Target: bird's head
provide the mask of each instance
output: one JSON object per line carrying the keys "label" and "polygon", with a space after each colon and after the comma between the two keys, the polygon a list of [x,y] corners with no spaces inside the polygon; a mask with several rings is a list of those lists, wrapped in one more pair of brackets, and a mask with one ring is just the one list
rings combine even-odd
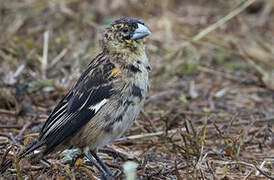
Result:
{"label": "bird's head", "polygon": [[151,34],[151,33],[147,26],[145,26],[142,20],[135,18],[130,17],[126,17],[117,20],[109,26],[106,30],[104,34],[103,41],[103,45],[105,49],[112,52],[121,53],[127,53],[125,52],[134,53],[138,53],[143,50],[144,50],[144,38],[149,35]]}

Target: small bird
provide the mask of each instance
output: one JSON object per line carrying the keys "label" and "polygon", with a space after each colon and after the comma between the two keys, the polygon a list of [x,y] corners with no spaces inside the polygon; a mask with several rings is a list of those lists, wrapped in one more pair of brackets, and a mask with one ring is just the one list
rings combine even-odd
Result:
{"label": "small bird", "polygon": [[[144,38],[151,34],[151,32],[141,19],[130,17],[126,17],[117,20],[107,27],[102,38],[102,52],[93,59],[74,85],[53,110],[44,124],[37,139],[28,144],[24,150],[18,156],[19,160],[38,148],[43,147],[42,155],[73,148],[79,148],[83,153],[98,169],[102,174],[104,179],[112,178],[113,174],[100,158],[96,155],[97,149],[112,142],[123,134],[133,123],[139,113],[148,93],[149,85],[149,72],[151,68],[145,50],[145,42]],[[0,171],[2,173],[12,164],[10,160],[6,160],[1,166]]]}

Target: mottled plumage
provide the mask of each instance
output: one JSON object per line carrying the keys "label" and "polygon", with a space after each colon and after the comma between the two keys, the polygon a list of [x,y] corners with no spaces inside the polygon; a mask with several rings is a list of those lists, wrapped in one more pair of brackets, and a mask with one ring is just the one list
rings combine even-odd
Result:
{"label": "mottled plumage", "polygon": [[[29,144],[19,156],[20,159],[39,147],[44,146],[43,154],[70,148],[78,148],[82,149],[84,153],[95,152],[98,148],[110,143],[121,136],[133,123],[140,111],[148,92],[150,65],[145,52],[145,47],[143,38],[150,34],[150,32],[141,20],[134,18],[123,18],[116,21],[107,28],[103,37],[103,51],[93,59],[72,88],[54,109],[41,129],[38,139]],[[107,177],[108,173],[103,164],[104,173]]]}

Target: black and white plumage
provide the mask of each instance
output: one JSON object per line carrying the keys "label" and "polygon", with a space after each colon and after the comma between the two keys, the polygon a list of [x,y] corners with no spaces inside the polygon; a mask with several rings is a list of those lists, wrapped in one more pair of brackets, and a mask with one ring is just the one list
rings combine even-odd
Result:
{"label": "black and white plumage", "polygon": [[[134,18],[123,18],[116,21],[107,28],[104,34],[103,41],[103,51],[93,59],[86,69],[72,88],[53,110],[41,130],[38,139],[29,144],[19,156],[19,160],[36,149],[42,146],[44,147],[43,154],[45,154],[70,148],[79,148],[85,153],[90,160],[91,155],[99,162],[98,169],[101,170],[105,178],[111,177],[110,172],[95,153],[98,148],[110,143],[121,136],[133,123],[140,111],[148,92],[150,66],[145,51],[144,37],[148,36],[151,33],[141,20]],[[5,165],[9,164],[6,161]]]}

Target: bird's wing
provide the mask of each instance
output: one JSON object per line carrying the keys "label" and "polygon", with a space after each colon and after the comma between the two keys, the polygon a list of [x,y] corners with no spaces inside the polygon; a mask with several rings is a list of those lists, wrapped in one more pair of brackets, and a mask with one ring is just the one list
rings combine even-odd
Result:
{"label": "bird's wing", "polygon": [[48,118],[41,130],[39,138],[40,141],[44,141],[47,147],[46,146],[45,154],[51,152],[54,148],[68,137],[74,134],[83,126],[92,119],[99,110],[108,100],[112,96],[117,92],[113,88],[112,82],[117,72],[115,65],[105,58],[104,55],[99,55],[90,63],[86,71],[85,70],[79,79],[73,87],[63,99],[59,103],[54,109]]}

